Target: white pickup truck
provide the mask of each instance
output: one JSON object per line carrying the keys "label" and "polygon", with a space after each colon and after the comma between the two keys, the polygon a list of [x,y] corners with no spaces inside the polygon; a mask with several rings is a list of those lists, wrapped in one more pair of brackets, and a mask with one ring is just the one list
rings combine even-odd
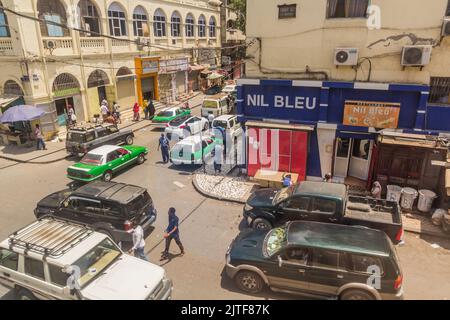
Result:
{"label": "white pickup truck", "polygon": [[164,269],[148,262],[126,254],[106,235],[96,232],[90,228],[54,218],[45,217],[14,233],[0,243],[0,283],[14,290],[17,299],[26,300],[46,299],[57,300],[166,300],[171,298],[172,288],[172,281],[166,278]]}

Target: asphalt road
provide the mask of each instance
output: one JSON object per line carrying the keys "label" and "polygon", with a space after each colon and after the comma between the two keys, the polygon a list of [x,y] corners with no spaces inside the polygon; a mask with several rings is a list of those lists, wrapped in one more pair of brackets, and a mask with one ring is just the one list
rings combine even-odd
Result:
{"label": "asphalt road", "polygon": [[[223,273],[224,263],[224,255],[229,244],[243,226],[241,214],[243,206],[234,204],[207,199],[197,193],[192,186],[192,167],[178,167],[162,164],[160,154],[156,149],[160,131],[148,128],[136,132],[135,144],[150,147],[150,153],[146,162],[140,166],[130,168],[115,177],[114,180],[139,185],[147,188],[155,203],[159,215],[153,231],[146,240],[146,250],[150,261],[163,266],[174,283],[173,299],[289,299],[302,297],[275,294],[269,291],[257,296],[250,296],[239,292]],[[0,212],[0,239],[5,238],[12,232],[34,220],[33,210],[39,200],[50,193],[66,188],[70,181],[65,176],[65,170],[73,161],[63,160],[49,165],[21,164],[0,170],[1,207]],[[404,273],[404,287],[407,299],[446,299],[450,297],[450,242],[437,239],[422,238],[408,233],[405,238],[406,244],[398,249]],[[178,248],[173,241],[171,249],[171,260],[159,262],[160,255],[164,248],[163,232],[167,224],[167,212],[170,207],[175,207],[181,222],[180,234],[187,253],[183,256],[178,256]],[[12,298],[12,294],[0,286],[0,295],[5,299]],[[433,248],[430,244],[439,244],[439,248]],[[193,114],[199,114],[198,107]]]}

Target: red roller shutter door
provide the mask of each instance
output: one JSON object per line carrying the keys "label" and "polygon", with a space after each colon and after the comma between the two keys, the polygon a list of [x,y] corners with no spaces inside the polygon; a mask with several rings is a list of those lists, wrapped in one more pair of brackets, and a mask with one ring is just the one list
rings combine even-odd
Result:
{"label": "red roller shutter door", "polygon": [[[263,169],[284,172],[290,172],[299,174],[299,179],[303,181],[306,177],[306,170],[308,143],[308,132],[287,130],[252,128],[248,130],[249,136],[247,152],[248,166],[248,176],[254,176],[259,169]],[[278,141],[278,145],[271,144]]]}

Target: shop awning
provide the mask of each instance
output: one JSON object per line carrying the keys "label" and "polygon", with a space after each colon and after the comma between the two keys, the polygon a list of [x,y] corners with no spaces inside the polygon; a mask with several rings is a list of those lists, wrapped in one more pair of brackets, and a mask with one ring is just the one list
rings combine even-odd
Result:
{"label": "shop awning", "polygon": [[209,68],[209,65],[205,65],[193,64],[195,65],[190,65],[189,68],[190,71],[201,71],[205,69]]}
{"label": "shop awning", "polygon": [[221,78],[224,77],[222,74],[216,73],[211,73],[207,78],[210,80],[216,80]]}
{"label": "shop awning", "polygon": [[314,131],[315,126],[295,124],[283,123],[270,122],[260,121],[248,121],[244,124],[248,127],[266,128],[275,129],[297,130],[298,131]]}
{"label": "shop awning", "polygon": [[0,96],[0,108],[2,108],[9,105],[10,104],[20,98],[20,96]]}
{"label": "shop awning", "polygon": [[431,140],[426,140],[410,138],[402,137],[390,137],[381,135],[380,138],[379,142],[382,144],[389,145],[395,145],[409,147],[423,148],[432,149],[443,149],[438,143],[437,141]]}

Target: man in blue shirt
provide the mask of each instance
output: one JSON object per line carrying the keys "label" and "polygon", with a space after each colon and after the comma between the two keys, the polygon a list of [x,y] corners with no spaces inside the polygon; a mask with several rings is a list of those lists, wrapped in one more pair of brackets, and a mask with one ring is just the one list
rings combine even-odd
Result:
{"label": "man in blue shirt", "polygon": [[169,141],[165,135],[163,134],[165,133],[161,133],[161,138],[160,136],[158,147],[158,151],[161,147],[162,158],[164,163],[168,163],[169,161]]}
{"label": "man in blue shirt", "polygon": [[184,248],[180,240],[179,233],[179,228],[178,226],[179,222],[179,218],[178,218],[175,213],[176,211],[174,207],[170,208],[168,213],[169,219],[169,224],[164,235],[165,241],[165,250],[161,256],[161,260],[165,260],[169,259],[169,250],[172,239],[174,239],[179,248],[181,252],[180,255],[184,255]]}

